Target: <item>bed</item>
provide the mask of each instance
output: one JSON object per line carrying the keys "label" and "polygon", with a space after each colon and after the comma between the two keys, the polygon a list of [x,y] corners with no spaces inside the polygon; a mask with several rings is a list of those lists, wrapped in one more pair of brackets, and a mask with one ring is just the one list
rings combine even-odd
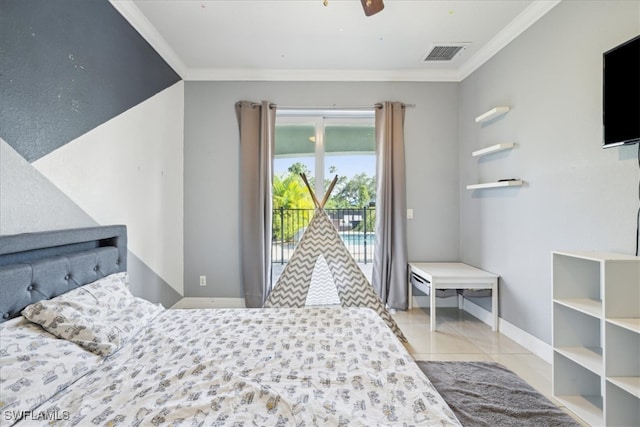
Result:
{"label": "bed", "polygon": [[126,266],[127,243],[126,226],[104,226],[0,237],[0,404],[2,425],[83,425],[294,426],[453,426],[460,425],[456,417],[389,328],[374,311],[363,308],[314,307],[306,308],[171,310],[138,298],[129,293]]}

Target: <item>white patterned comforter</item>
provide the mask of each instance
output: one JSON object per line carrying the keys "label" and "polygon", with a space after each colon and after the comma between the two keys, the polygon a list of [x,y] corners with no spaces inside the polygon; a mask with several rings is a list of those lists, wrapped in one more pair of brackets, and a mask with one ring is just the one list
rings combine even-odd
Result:
{"label": "white patterned comforter", "polygon": [[[40,413],[65,414],[60,425],[140,426],[159,425],[204,426],[441,426],[460,425],[450,409],[391,331],[373,310],[358,308],[329,308],[275,309],[165,310],[146,328],[93,371],[37,408]],[[55,421],[25,419],[17,425],[44,425]]]}

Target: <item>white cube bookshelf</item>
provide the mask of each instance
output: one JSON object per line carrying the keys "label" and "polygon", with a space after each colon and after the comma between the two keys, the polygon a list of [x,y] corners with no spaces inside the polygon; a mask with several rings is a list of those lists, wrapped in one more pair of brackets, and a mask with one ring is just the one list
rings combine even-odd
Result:
{"label": "white cube bookshelf", "polygon": [[592,426],[640,426],[640,257],[604,252],[592,252],[564,251],[552,253],[553,292],[553,394],[556,399]]}

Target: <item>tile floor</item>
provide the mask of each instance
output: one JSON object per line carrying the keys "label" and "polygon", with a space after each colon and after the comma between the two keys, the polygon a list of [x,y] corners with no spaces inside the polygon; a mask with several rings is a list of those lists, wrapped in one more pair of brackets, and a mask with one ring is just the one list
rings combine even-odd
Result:
{"label": "tile floor", "polygon": [[462,310],[454,308],[438,308],[437,321],[438,332],[431,332],[429,326],[429,308],[418,308],[406,311],[398,311],[392,315],[410,343],[406,346],[416,360],[452,361],[492,361],[500,363],[518,375],[553,402],[557,404],[584,426],[588,426],[555,400],[552,395],[551,365],[518,344],[498,332],[493,332],[490,327]]}

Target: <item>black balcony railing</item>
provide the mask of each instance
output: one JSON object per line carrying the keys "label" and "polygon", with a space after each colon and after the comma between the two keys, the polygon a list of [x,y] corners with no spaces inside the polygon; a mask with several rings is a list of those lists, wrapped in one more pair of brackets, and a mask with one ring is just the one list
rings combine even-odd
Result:
{"label": "black balcony railing", "polygon": [[[348,209],[324,209],[328,214],[347,248],[357,262],[366,264],[373,261],[374,241],[375,208],[350,208]],[[272,245],[272,263],[284,264],[288,261],[295,248],[314,214],[314,209],[291,209],[279,208],[273,210]]]}

